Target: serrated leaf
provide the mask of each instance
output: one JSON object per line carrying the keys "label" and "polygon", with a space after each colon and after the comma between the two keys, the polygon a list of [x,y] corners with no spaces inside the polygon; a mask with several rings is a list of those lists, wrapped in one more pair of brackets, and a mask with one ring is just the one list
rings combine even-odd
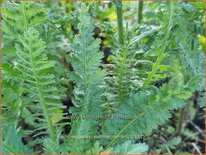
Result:
{"label": "serrated leaf", "polygon": [[130,141],[128,141],[120,145],[118,145],[113,149],[112,153],[117,154],[145,154],[147,152],[148,148],[148,146],[144,143],[137,143],[135,144]]}
{"label": "serrated leaf", "polygon": [[34,151],[29,148],[23,144],[21,138],[18,133],[17,133],[15,128],[14,125],[15,124],[8,124],[7,126],[3,126],[3,142],[2,151],[1,149],[2,154],[34,154]]}

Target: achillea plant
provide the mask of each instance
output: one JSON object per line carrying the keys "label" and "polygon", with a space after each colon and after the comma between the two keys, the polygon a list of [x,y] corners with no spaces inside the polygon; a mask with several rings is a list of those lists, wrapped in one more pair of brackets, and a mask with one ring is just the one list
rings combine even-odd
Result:
{"label": "achillea plant", "polygon": [[[152,1],[145,6],[145,2],[139,5],[138,17],[124,17],[134,11],[134,6],[127,10],[122,2],[102,3],[77,3],[51,2],[40,3],[26,2],[3,2],[2,15],[2,23],[3,39],[2,43],[3,59],[3,82],[2,127],[3,131],[2,142],[2,154],[26,154],[35,153],[58,154],[127,154],[160,153],[179,153],[186,149],[177,145],[183,143],[185,137],[197,141],[198,134],[188,128],[184,129],[182,125],[184,120],[185,108],[191,110],[188,115],[195,118],[194,106],[188,105],[194,100],[203,107],[204,77],[204,54],[196,36],[203,31],[201,18],[203,13],[193,8],[201,8],[202,3],[166,2],[157,3]],[[109,60],[105,65],[103,59],[108,60],[103,53],[105,49],[110,50]],[[114,23],[105,17],[110,14],[116,19]],[[156,7],[161,9],[152,13],[148,11]],[[195,17],[198,17],[197,22],[190,25]],[[186,20],[192,11],[194,15]],[[196,146],[193,141],[188,143]],[[144,6],[149,9],[144,12]],[[148,14],[154,17],[148,19]],[[175,122],[172,117],[178,118]],[[113,36],[117,29],[117,35]],[[192,120],[186,121],[192,124]]]}

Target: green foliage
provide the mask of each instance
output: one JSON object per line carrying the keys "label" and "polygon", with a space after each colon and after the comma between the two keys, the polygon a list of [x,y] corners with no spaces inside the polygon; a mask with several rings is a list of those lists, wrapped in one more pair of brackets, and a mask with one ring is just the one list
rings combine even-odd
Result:
{"label": "green foliage", "polygon": [[[35,153],[58,154],[129,154],[158,153],[176,153],[185,152],[192,149],[185,150],[180,144],[198,142],[201,133],[188,129],[187,121],[184,115],[177,115],[177,111],[185,108],[191,122],[196,118],[196,109],[204,108],[204,53],[200,47],[204,47],[201,36],[205,33],[202,25],[203,10],[202,3],[170,2],[148,2],[139,13],[143,15],[141,22],[137,27],[136,6],[134,2],[85,3],[47,2],[43,3],[23,2],[4,2],[2,10],[2,34],[3,38],[2,47],[3,54],[2,75],[3,87],[2,91],[3,101],[2,107],[3,143],[2,154],[24,154]],[[179,127],[175,125],[182,116],[185,129],[177,133]],[[117,36],[122,36],[118,43]],[[115,6],[119,9],[116,14]]]}
{"label": "green foliage", "polygon": [[[89,15],[87,6],[82,5],[80,11],[76,12],[79,22],[77,27],[79,31],[79,34],[75,36],[72,45],[71,43],[71,48],[72,52],[68,55],[67,59],[71,64],[74,70],[73,72],[69,73],[69,79],[75,82],[74,94],[74,98],[72,99],[74,106],[71,110],[71,113],[75,116],[88,117],[92,117],[96,115],[101,115],[101,100],[100,96],[101,94],[101,90],[100,85],[103,79],[105,72],[99,68],[101,64],[101,60],[103,57],[102,53],[98,52],[99,48],[100,40],[93,38],[93,29],[94,27],[91,21],[90,15]],[[90,136],[94,135],[97,131],[96,131],[97,122],[87,119],[83,119],[77,120],[72,120],[72,128],[71,135],[76,137],[74,141],[72,139],[71,153],[83,153],[84,150],[92,146],[90,140],[78,140],[79,137],[84,136]],[[76,149],[78,145],[78,150]]]}
{"label": "green foliage", "polygon": [[188,129],[186,129],[183,131],[183,135],[187,137],[186,138],[190,139],[191,140],[197,140],[198,138],[197,133],[194,132]]}
{"label": "green foliage", "polygon": [[[64,108],[58,101],[61,97],[57,96],[58,92],[54,84],[55,83],[54,79],[54,75],[50,74],[49,72],[54,65],[54,62],[48,61],[46,55],[42,53],[45,48],[45,42],[39,38],[39,33],[33,28],[29,28],[23,35],[19,37],[21,44],[16,44],[16,52],[19,59],[18,65],[18,70],[22,73],[21,77],[23,82],[22,87],[28,88],[28,94],[27,94],[30,99],[30,104],[25,105],[29,109],[35,114],[36,112],[36,117],[34,117],[33,124],[37,127],[36,131],[47,129],[52,139],[55,139],[54,123],[59,122],[62,117],[62,110],[60,110]],[[43,120],[37,116],[43,116]],[[38,125],[34,122],[38,120]]]}
{"label": "green foliage", "polygon": [[15,3],[6,2],[4,3],[3,4],[3,10],[2,8],[3,15],[3,19],[2,26],[3,32],[7,33],[10,40],[11,39],[17,39],[19,33],[23,33],[25,31],[30,27],[35,27],[46,20],[44,13],[46,12],[46,10],[43,6],[43,5],[36,3],[19,3],[21,4]]}
{"label": "green foliage", "polygon": [[141,154],[146,153],[147,149],[148,151],[148,146],[146,144],[142,143],[132,144],[131,141],[128,141],[120,145],[115,146],[117,147],[111,152],[114,154],[138,154],[136,153]]}
{"label": "green foliage", "polygon": [[159,150],[157,152],[161,150],[163,152],[168,154],[172,154],[171,150],[174,150],[178,144],[179,145],[181,142],[181,138],[179,137],[174,137],[174,138],[166,142],[164,142],[166,143],[161,145]]}
{"label": "green foliage", "polygon": [[105,98],[105,102],[104,106],[110,113],[120,105],[127,97],[131,92],[135,92],[140,86],[142,81],[138,78],[138,72],[135,65],[139,62],[135,59],[136,52],[131,51],[127,48],[123,48],[123,49],[113,56],[112,57],[112,63],[110,64],[106,64],[105,67],[108,72],[108,76],[105,79],[105,84],[104,89],[105,87],[105,92],[103,95]]}
{"label": "green foliage", "polygon": [[8,94],[3,98],[3,103],[7,105],[7,111],[13,110],[12,115],[5,117],[10,121],[16,121],[15,117],[20,117],[23,112],[23,105],[28,101],[22,100],[21,95],[25,92],[24,88],[21,88],[17,85],[22,82],[19,76],[20,72],[17,70],[16,53],[15,44],[20,42],[18,35],[22,35],[24,31],[28,30],[29,26],[37,26],[44,22],[46,9],[41,4],[35,3],[16,3],[4,2],[2,5],[2,19],[3,17],[2,23],[3,39],[2,37],[3,42],[2,46],[3,58],[3,73],[2,71],[4,81],[8,81],[3,83],[3,90],[4,94]]}
{"label": "green foliage", "polygon": [[8,126],[3,126],[3,131],[2,136],[3,134],[2,141],[2,148],[1,153],[4,154],[31,154],[35,152],[28,147],[26,146],[22,143],[22,138],[17,131],[17,130],[14,125],[15,124],[8,124]]}
{"label": "green foliage", "polygon": [[[85,7],[87,6],[83,6],[80,12],[78,12],[78,18],[80,22],[78,23],[79,35],[76,35],[71,45],[71,49],[72,51],[69,56],[68,54],[67,60],[71,63],[74,70],[74,72],[70,72],[69,75],[70,80],[74,81],[76,85],[76,87],[74,90],[74,95],[76,95],[73,101],[76,107],[75,108],[76,110],[80,109],[80,111],[87,113],[88,113],[88,108],[89,110],[93,104],[95,108],[96,107],[95,103],[91,103],[96,100],[95,96],[98,97],[98,87],[103,79],[103,77],[105,73],[104,71],[99,69],[103,55],[98,51],[99,49],[100,40],[98,39],[94,39],[92,35],[93,35],[93,25],[90,20],[91,20],[88,13],[88,8]],[[91,98],[89,97],[94,96]]]}
{"label": "green foliage", "polygon": [[103,147],[99,145],[101,144],[97,141],[94,143],[94,144],[93,148],[86,152],[86,154],[100,154],[101,152],[102,150],[103,152]]}
{"label": "green foliage", "polygon": [[[4,68],[6,77],[12,76],[10,77],[17,76],[13,79],[11,78],[7,79],[9,84],[11,87],[10,91],[15,91],[13,94],[17,95],[18,100],[16,100],[14,105],[11,104],[13,100],[5,101],[5,97],[3,102],[7,103],[5,110],[17,109],[17,111],[12,118],[19,117],[17,118],[23,117],[26,123],[32,125],[34,129],[30,129],[23,132],[26,134],[33,134],[33,136],[45,135],[49,134],[52,139],[55,139],[57,122],[59,122],[63,117],[63,111],[64,107],[59,103],[60,96],[57,96],[58,92],[55,86],[54,75],[48,73],[53,70],[52,67],[54,67],[54,62],[48,60],[47,56],[43,53],[46,47],[45,42],[39,38],[39,32],[33,28],[40,24],[44,21],[43,14],[45,10],[41,5],[33,3],[22,3],[18,4],[14,3],[4,3],[5,6],[3,10],[4,15],[4,22],[11,25],[11,27],[17,25],[13,30],[15,30],[15,42],[10,42],[15,44],[15,51],[14,56],[18,58],[18,60],[15,60],[13,73],[8,69],[12,69],[12,65],[5,61],[5,66],[8,68]],[[3,28],[3,32],[5,32],[8,36],[13,33],[11,33]],[[5,36],[4,39],[8,39]],[[9,41],[7,45],[10,45]],[[7,25],[6,28],[10,26]],[[12,13],[14,14],[12,17]]]}
{"label": "green foliage", "polygon": [[111,145],[119,141],[118,136],[124,135],[129,137],[130,135],[135,136],[139,138],[145,135],[150,135],[153,129],[157,128],[159,124],[160,125],[164,123],[171,117],[170,110],[181,108],[185,105],[184,100],[188,99],[191,94],[186,94],[187,89],[183,89],[178,91],[174,89],[169,85],[164,85],[157,92],[153,91],[147,93],[141,92],[137,94],[131,95],[130,99],[126,103],[122,104],[118,110],[116,111],[115,115],[118,116],[118,115],[128,117],[128,119],[121,119],[107,120],[103,129],[103,133],[107,135],[115,135],[113,140],[108,144]]}
{"label": "green foliage", "polygon": [[61,153],[61,148],[59,144],[58,146],[58,140],[55,141],[49,138],[45,139],[43,144],[44,148],[44,152],[47,154],[52,154]]}
{"label": "green foliage", "polygon": [[201,52],[199,48],[199,43],[198,45],[197,38],[198,34],[203,33],[198,28],[200,23],[194,24],[192,20],[190,18],[187,20],[183,20],[184,18],[182,17],[187,16],[186,12],[189,10],[194,13],[194,17],[195,15],[195,7],[189,4],[181,3],[179,4],[178,4],[176,8],[183,16],[177,16],[174,21],[174,27],[172,35],[174,39],[170,47],[168,48],[175,48],[175,50],[170,54],[174,56],[172,62],[176,61],[176,64],[179,65],[179,68],[183,77],[183,83],[187,83],[189,81],[193,83],[191,87],[191,91],[199,90],[200,91],[204,89],[203,87],[204,83],[204,53]]}

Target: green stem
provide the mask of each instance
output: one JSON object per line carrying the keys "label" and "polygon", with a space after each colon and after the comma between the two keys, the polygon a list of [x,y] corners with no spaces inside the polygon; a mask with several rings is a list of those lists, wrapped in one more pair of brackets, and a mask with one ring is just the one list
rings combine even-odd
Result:
{"label": "green stem", "polygon": [[179,135],[180,135],[182,131],[182,127],[184,116],[184,110],[186,109],[182,108],[184,109],[180,109],[179,112],[179,116],[176,129],[176,134]]}
{"label": "green stem", "polygon": [[[117,106],[122,102],[124,94],[123,93],[123,88],[124,90],[123,85],[123,78],[125,75],[125,71],[126,67],[125,69],[126,63],[126,56],[125,58],[123,54],[122,60],[120,60],[120,65],[118,70],[117,81],[117,95],[118,93],[117,98],[117,102],[116,104]],[[124,52],[124,51],[125,50],[121,51]]]}
{"label": "green stem", "polygon": [[143,1],[139,1],[138,4],[138,17],[137,18],[138,24],[140,24],[142,20],[143,16],[142,13],[143,15]]}
{"label": "green stem", "polygon": [[117,106],[121,103],[123,96],[123,79],[125,67],[125,60],[126,58],[124,53],[124,49],[122,49],[122,48],[124,45],[124,40],[123,23],[123,17],[122,6],[122,2],[120,1],[118,1],[119,5],[116,6],[117,19],[118,29],[119,44],[122,46],[121,48],[122,56],[123,54],[122,58],[119,63],[120,63],[120,65],[118,71],[119,75],[118,73],[117,80],[118,85],[117,87],[118,93],[117,91],[118,95],[116,104]]}
{"label": "green stem", "polygon": [[[205,52],[204,55],[204,77],[206,80],[206,54]],[[206,88],[206,82],[205,80],[204,84],[205,90]],[[204,93],[205,97],[206,95],[206,90]],[[205,47],[205,51],[206,53],[206,45]],[[205,21],[205,25],[206,27],[206,23]],[[205,30],[205,34],[206,36],[206,32]],[[205,12],[206,12],[206,11],[205,10]]]}
{"label": "green stem", "polygon": [[123,19],[122,6],[122,2],[119,1],[118,4],[119,2],[120,6],[116,6],[117,17],[118,29],[119,43],[122,45],[124,45],[124,40],[123,25]]}
{"label": "green stem", "polygon": [[[184,120],[185,108],[181,108],[183,109],[179,109],[179,113],[178,120],[176,126],[175,136],[176,135],[180,135],[182,131],[182,125]],[[181,72],[183,76],[183,80],[181,84],[181,85],[178,86],[180,87],[186,83],[188,82],[187,75],[185,70],[184,67],[181,67],[185,65],[182,64],[182,62],[178,57],[177,61],[180,67],[179,73],[180,72]],[[179,74],[178,72],[175,74]]]}
{"label": "green stem", "polygon": [[168,44],[168,39],[170,34],[170,30],[171,28],[172,22],[174,11],[174,5],[173,3],[175,2],[170,2],[170,14],[169,23],[167,27],[167,31],[165,36],[163,40],[164,42],[161,49],[159,50],[161,50],[158,55],[157,58],[157,59],[154,65],[153,66],[151,71],[146,79],[143,84],[143,87],[151,82],[152,79],[157,69],[164,57],[164,53],[166,48]]}

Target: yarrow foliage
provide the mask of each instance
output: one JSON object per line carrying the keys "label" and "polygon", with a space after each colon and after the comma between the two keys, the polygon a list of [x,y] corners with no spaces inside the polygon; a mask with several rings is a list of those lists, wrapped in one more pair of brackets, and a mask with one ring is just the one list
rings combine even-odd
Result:
{"label": "yarrow foliage", "polygon": [[[193,125],[191,120],[195,118],[195,110],[204,107],[204,85],[204,54],[201,50],[205,46],[202,41],[204,37],[200,35],[203,31],[201,18],[203,11],[201,3],[167,2],[152,2],[145,6],[144,17],[141,16],[143,1],[138,4],[138,26],[135,17],[130,16],[131,12],[136,11],[133,6],[129,10],[123,9],[125,4],[121,2],[107,3],[93,3],[35,2],[3,2],[2,15],[2,49],[3,53],[2,68],[2,77],[3,85],[2,94],[3,98],[2,109],[2,126],[3,132],[1,153],[6,154],[40,154],[44,153],[49,154],[142,154],[154,152],[161,153],[176,153],[176,149],[185,137],[197,141],[198,133],[197,134],[187,128],[183,130],[182,126],[184,119],[184,107],[192,119],[188,121]],[[122,16],[124,11],[128,13],[128,23],[124,24]],[[177,124],[173,121],[172,117],[178,118]],[[160,9],[151,12],[155,7]],[[190,104],[194,101],[196,107]],[[115,13],[112,7],[116,8]],[[195,9],[200,8],[199,12]],[[191,12],[193,16],[189,16]]]}

